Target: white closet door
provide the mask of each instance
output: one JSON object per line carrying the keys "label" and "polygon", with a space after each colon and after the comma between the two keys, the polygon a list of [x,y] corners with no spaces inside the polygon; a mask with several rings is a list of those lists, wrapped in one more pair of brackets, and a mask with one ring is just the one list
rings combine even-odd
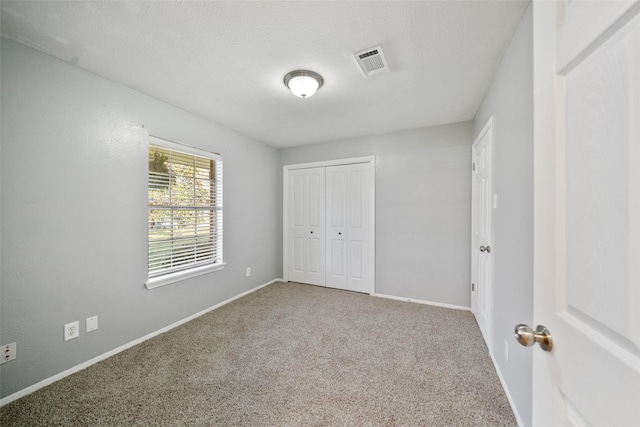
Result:
{"label": "white closet door", "polygon": [[325,285],[325,167],[295,170],[289,172],[288,193],[288,257],[288,280],[323,286]]}
{"label": "white closet door", "polygon": [[369,164],[362,163],[349,165],[327,167],[327,244],[326,249],[327,271],[327,286],[360,292],[374,293],[373,284],[373,253],[372,244],[373,210],[371,205],[372,201],[372,178]]}
{"label": "white closet door", "polygon": [[347,166],[327,167],[326,173],[327,191],[326,197],[327,233],[326,256],[326,285],[333,288],[348,289],[349,261],[347,233],[348,229],[348,187],[347,183],[348,171]]}
{"label": "white closet door", "polygon": [[373,225],[372,191],[373,185],[371,171],[369,164],[360,164],[348,165],[348,203],[349,207],[348,216],[349,279],[348,289],[352,291],[374,293],[374,278],[372,237]]}

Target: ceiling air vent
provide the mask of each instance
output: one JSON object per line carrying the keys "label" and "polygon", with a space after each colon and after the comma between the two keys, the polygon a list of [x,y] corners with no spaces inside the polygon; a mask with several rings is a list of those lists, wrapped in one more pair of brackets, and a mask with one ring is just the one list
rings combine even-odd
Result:
{"label": "ceiling air vent", "polygon": [[369,77],[371,76],[389,72],[389,69],[380,45],[375,47],[371,48],[355,53],[354,56],[365,77]]}

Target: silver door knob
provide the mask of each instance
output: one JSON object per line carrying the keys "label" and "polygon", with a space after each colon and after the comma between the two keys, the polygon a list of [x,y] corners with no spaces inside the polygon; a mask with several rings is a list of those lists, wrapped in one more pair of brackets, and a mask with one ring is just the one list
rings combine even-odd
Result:
{"label": "silver door knob", "polygon": [[549,331],[544,325],[538,325],[534,332],[528,325],[522,324],[518,324],[515,328],[515,337],[520,344],[526,347],[532,346],[537,342],[543,350],[548,352],[552,350],[553,346],[553,341]]}
{"label": "silver door knob", "polygon": [[480,246],[479,250],[482,252],[486,252],[489,253],[491,252],[491,247],[487,245],[488,246]]}

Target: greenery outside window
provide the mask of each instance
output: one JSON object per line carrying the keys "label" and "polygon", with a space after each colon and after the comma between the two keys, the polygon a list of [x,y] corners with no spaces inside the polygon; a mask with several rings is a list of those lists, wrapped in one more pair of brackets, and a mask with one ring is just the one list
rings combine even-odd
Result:
{"label": "greenery outside window", "polygon": [[223,219],[222,200],[222,159],[220,155],[150,136],[149,153],[148,186],[148,275],[147,288],[152,288],[218,269],[223,267],[222,234]]}

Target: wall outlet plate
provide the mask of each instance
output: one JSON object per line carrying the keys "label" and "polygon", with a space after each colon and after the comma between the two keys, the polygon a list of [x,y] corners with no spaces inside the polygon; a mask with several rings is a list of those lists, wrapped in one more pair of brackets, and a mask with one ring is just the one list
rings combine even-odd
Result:
{"label": "wall outlet plate", "polygon": [[87,318],[86,319],[86,332],[91,332],[98,329],[98,315]]}
{"label": "wall outlet plate", "polygon": [[79,325],[79,321],[74,321],[76,322],[69,323],[64,325],[64,341],[66,341],[79,337],[80,332]]}
{"label": "wall outlet plate", "polygon": [[251,276],[251,268],[249,267],[247,268],[246,269],[246,275],[247,277]]}
{"label": "wall outlet plate", "polygon": [[0,360],[0,364],[13,360],[16,358],[16,343],[14,342],[9,344],[1,346],[0,347],[0,353],[1,351]]}

